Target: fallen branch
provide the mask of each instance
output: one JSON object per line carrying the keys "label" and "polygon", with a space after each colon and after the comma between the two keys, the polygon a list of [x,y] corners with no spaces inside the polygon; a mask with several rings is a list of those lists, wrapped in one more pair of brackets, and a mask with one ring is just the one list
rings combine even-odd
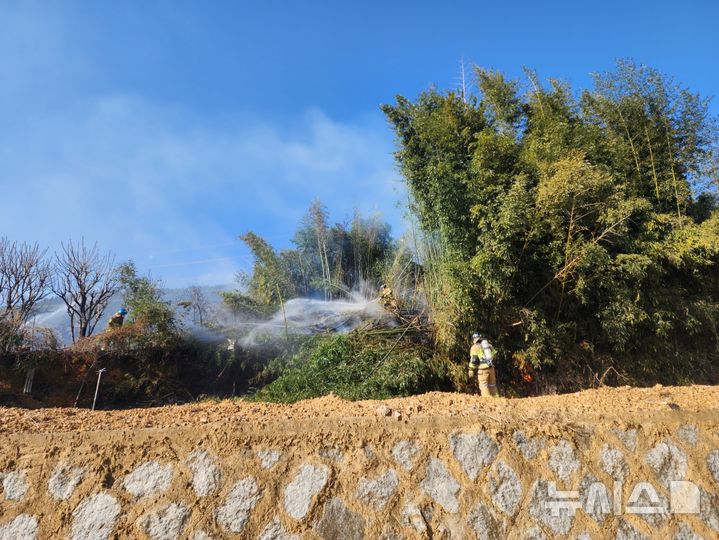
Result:
{"label": "fallen branch", "polygon": [[[406,327],[402,333],[397,339],[389,350],[385,355],[375,366],[369,373],[368,377],[374,374],[378,367],[383,364],[399,343],[412,325],[411,324]],[[415,317],[415,320],[419,318]]]}

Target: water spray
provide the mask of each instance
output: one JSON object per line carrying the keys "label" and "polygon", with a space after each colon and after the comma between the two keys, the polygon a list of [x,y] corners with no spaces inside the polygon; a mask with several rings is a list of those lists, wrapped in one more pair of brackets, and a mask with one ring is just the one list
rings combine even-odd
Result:
{"label": "water spray", "polygon": [[370,320],[383,320],[391,324],[392,315],[383,309],[375,299],[368,299],[357,293],[352,293],[347,300],[322,300],[307,298],[295,298],[282,302],[281,308],[267,321],[240,323],[236,326],[252,327],[246,336],[240,340],[242,346],[251,347],[257,343],[257,339],[262,335],[275,335],[279,338],[283,333],[286,340],[290,334],[299,335],[308,335],[327,332],[340,333],[350,332]]}

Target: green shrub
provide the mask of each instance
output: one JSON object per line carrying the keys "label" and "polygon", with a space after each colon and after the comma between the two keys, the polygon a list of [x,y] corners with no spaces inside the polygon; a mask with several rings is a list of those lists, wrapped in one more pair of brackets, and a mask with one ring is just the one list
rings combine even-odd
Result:
{"label": "green shrub", "polygon": [[449,364],[432,357],[426,349],[411,343],[403,343],[393,349],[394,340],[371,341],[360,335],[318,337],[305,344],[289,365],[288,369],[276,380],[259,391],[253,398],[260,401],[291,402],[326,395],[332,393],[349,400],[382,399],[394,396],[404,396],[434,390],[451,388]]}

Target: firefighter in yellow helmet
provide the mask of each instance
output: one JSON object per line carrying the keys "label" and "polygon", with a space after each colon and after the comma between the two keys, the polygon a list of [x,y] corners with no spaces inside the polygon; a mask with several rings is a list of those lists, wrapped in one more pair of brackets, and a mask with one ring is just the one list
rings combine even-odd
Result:
{"label": "firefighter in yellow helmet", "polygon": [[496,356],[496,351],[492,345],[479,333],[472,334],[472,345],[470,350],[469,375],[470,380],[474,380],[476,376],[478,386],[482,396],[487,396],[498,397],[499,395],[497,388],[496,376],[494,364],[494,360]]}

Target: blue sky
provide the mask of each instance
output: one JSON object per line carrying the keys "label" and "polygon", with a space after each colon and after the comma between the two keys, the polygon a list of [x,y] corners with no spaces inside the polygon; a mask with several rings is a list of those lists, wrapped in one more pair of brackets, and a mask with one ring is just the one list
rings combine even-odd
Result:
{"label": "blue sky", "polygon": [[228,283],[237,270],[248,270],[251,258],[235,237],[252,229],[279,247],[287,246],[297,222],[313,199],[321,198],[336,221],[348,220],[356,208],[364,213],[381,212],[399,234],[404,229],[402,184],[392,159],[393,137],[378,108],[399,93],[411,97],[433,84],[443,89],[457,84],[460,59],[520,76],[522,65],[536,68],[541,76],[565,78],[578,87],[588,86],[590,72],[610,69],[615,59],[626,56],[658,68],[705,95],[715,95],[719,80],[718,3],[713,1],[656,2],[335,2],[63,1],[29,2],[0,0],[0,235],[23,241],[36,241],[53,251],[62,240],[84,238],[116,253],[117,260],[132,259],[170,286]]}

